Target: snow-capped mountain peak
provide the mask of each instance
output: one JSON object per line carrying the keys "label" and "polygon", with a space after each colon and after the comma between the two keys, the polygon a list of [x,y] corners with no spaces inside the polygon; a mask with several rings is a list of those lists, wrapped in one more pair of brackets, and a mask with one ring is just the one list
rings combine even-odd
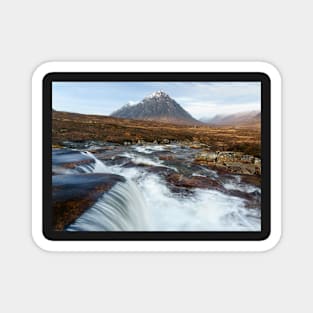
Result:
{"label": "snow-capped mountain peak", "polygon": [[169,99],[169,95],[162,90],[159,90],[152,93],[152,94],[144,98],[152,99],[150,98],[155,98],[168,97]]}
{"label": "snow-capped mountain peak", "polygon": [[187,124],[196,125],[202,123],[195,119],[186,111],[173,99],[166,93],[162,89],[154,92],[135,105],[129,106],[124,106],[120,109],[110,114],[115,117],[125,118],[129,119],[150,120],[169,122],[179,124]]}

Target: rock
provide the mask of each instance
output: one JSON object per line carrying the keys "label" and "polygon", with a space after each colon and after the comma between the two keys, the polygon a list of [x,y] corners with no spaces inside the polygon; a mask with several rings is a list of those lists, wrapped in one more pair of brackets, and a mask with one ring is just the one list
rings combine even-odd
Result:
{"label": "rock", "polygon": [[215,162],[217,158],[217,153],[215,152],[207,152],[207,158],[206,158],[208,162]]}
{"label": "rock", "polygon": [[248,163],[253,163],[255,162],[255,158],[253,156],[249,155],[243,155],[241,158],[241,162]]}
{"label": "rock", "polygon": [[59,149],[64,147],[59,144],[52,144],[52,149]]}
{"label": "rock", "polygon": [[130,141],[124,141],[123,145],[124,143],[124,146],[128,146],[132,144],[132,142]]}
{"label": "rock", "polygon": [[[117,155],[115,156],[114,156],[109,159],[105,160],[105,166],[106,165],[110,166],[113,165],[123,165],[127,163],[131,160],[130,158],[123,156]],[[100,160],[104,160],[105,159],[102,159]]]}
{"label": "rock", "polygon": [[240,161],[242,157],[243,153],[241,152],[224,151],[217,153],[217,163],[235,162]]}
{"label": "rock", "polygon": [[193,144],[189,146],[191,147],[189,148],[196,149],[200,149],[204,147],[200,144]]}
{"label": "rock", "polygon": [[194,142],[188,145],[188,146],[193,149],[202,149],[206,148],[207,149],[208,147],[209,146],[203,143]]}
{"label": "rock", "polygon": [[134,162],[131,159],[127,162],[122,164],[121,166],[124,168],[131,168],[136,167],[134,168],[139,167],[137,168],[142,167],[148,167],[151,165],[148,165],[141,163],[138,164]]}
{"label": "rock", "polygon": [[74,174],[70,175],[61,175],[53,176],[52,181],[52,200],[53,222],[53,227],[55,230],[62,231],[67,226],[72,223],[86,210],[92,206],[103,193],[109,190],[118,182],[125,182],[125,178],[121,176],[112,174]]}
{"label": "rock", "polygon": [[226,151],[218,152],[207,151],[203,151],[195,156],[194,163],[210,167],[224,173],[227,172],[236,174],[257,175],[261,175],[261,165],[260,159],[254,157],[250,155],[246,155],[241,152]]}
{"label": "rock", "polygon": [[173,173],[168,175],[166,179],[169,183],[174,185],[178,187],[191,188],[208,188],[221,191],[224,191],[224,187],[218,182],[215,180],[211,179],[207,177],[197,176],[193,176],[189,178],[180,174],[176,173]]}
{"label": "rock", "polygon": [[255,166],[251,164],[236,162],[228,162],[230,163],[225,163],[225,165],[229,171],[229,172],[237,174],[243,174],[252,175],[256,174]]}
{"label": "rock", "polygon": [[211,162],[215,162],[217,157],[217,153],[216,152],[212,152],[211,151],[207,152],[202,152],[199,154],[195,156],[195,161],[202,161]]}
{"label": "rock", "polygon": [[260,188],[261,186],[261,177],[256,175],[241,175],[240,178],[241,178],[241,182],[244,183],[248,184],[253,185]]}
{"label": "rock", "polygon": [[66,140],[61,142],[62,146],[72,149],[86,149],[90,147],[90,146],[101,145],[98,142],[94,141],[86,140],[88,141],[83,140],[71,141]]}
{"label": "rock", "polygon": [[236,197],[238,197],[245,200],[245,207],[252,209],[256,209],[261,207],[261,193],[260,195],[259,191],[249,192],[245,192],[237,190],[229,190],[228,189],[227,194]]}
{"label": "rock", "polygon": [[169,144],[170,142],[170,140],[166,139],[164,139],[160,142],[163,144]]}
{"label": "rock", "polygon": [[166,178],[168,176],[166,175],[177,173],[174,170],[163,166],[151,166],[145,169],[151,173],[161,175],[161,176]]}
{"label": "rock", "polygon": [[161,154],[163,155],[159,155],[159,159],[162,160],[168,161],[173,160],[175,160],[176,159],[174,155],[168,154]]}
{"label": "rock", "polygon": [[65,168],[71,169],[81,165],[94,163],[95,161],[93,158],[87,155],[83,154],[78,151],[66,149],[53,149],[52,154],[52,165],[53,167],[57,167],[61,166]]}

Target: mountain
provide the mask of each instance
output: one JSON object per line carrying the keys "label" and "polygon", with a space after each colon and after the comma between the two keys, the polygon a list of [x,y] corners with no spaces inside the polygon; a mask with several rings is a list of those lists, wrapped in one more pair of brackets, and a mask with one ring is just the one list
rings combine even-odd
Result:
{"label": "mountain", "polygon": [[232,114],[227,115],[225,114],[221,115],[217,115],[212,118],[205,118],[199,119],[203,122],[210,125],[223,126],[251,126],[260,125],[261,119],[261,113],[258,111],[246,111],[248,112],[243,112]]}
{"label": "mountain", "polygon": [[186,111],[173,99],[167,94],[163,91],[157,91],[146,97],[136,105],[127,104],[118,110],[112,113],[111,116],[121,118],[141,120],[151,120],[156,121],[167,122],[177,124],[183,124],[198,125],[203,123],[195,119]]}

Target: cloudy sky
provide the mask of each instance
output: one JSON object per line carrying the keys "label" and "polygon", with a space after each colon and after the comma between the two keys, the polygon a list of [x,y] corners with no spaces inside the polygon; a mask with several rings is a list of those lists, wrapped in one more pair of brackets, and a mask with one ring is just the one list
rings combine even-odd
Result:
{"label": "cloudy sky", "polygon": [[219,114],[230,114],[239,112],[256,110],[260,111],[261,107],[261,84],[258,82],[54,82],[53,87],[52,100],[54,109],[61,111],[105,115],[109,115],[127,103],[136,104],[145,97],[158,90],[162,90],[167,93],[195,118],[201,118],[212,117]]}

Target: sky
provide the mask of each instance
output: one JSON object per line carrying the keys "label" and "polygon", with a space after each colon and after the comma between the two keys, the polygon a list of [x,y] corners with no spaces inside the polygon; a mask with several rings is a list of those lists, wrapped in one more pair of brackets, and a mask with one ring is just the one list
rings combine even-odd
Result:
{"label": "sky", "polygon": [[88,114],[109,115],[114,111],[120,108],[127,103],[133,105],[139,102],[145,97],[159,90],[163,90],[195,118],[210,118],[221,114],[225,115],[248,111],[261,111],[261,82],[53,82],[52,91],[52,105],[55,110]]}

